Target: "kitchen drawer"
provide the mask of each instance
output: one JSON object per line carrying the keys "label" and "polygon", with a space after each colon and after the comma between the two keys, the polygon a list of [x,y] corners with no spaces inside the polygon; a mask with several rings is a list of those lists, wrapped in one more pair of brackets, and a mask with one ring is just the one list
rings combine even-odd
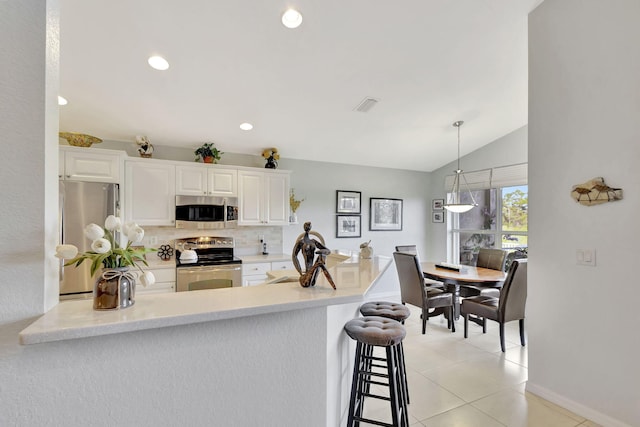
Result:
{"label": "kitchen drawer", "polygon": [[160,268],[158,269],[149,269],[154,275],[157,282],[176,282],[176,272],[175,268]]}
{"label": "kitchen drawer", "polygon": [[295,268],[292,261],[281,261],[279,262],[272,262],[272,266],[271,270],[294,270]]}
{"label": "kitchen drawer", "polygon": [[242,269],[243,275],[266,275],[267,271],[271,270],[271,263],[266,262],[264,263],[257,263],[243,264]]}
{"label": "kitchen drawer", "polygon": [[151,285],[145,287],[140,283],[136,281],[136,295],[143,295],[161,293],[168,293],[175,292],[175,280],[170,282],[157,282]]}

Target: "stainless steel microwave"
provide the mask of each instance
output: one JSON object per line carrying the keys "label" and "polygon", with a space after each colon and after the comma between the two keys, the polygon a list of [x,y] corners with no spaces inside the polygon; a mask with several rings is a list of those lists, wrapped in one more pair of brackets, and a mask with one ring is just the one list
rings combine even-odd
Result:
{"label": "stainless steel microwave", "polygon": [[176,228],[203,229],[210,229],[233,228],[237,227],[238,211],[238,205],[237,198],[204,196],[176,196],[176,209],[175,214]]}

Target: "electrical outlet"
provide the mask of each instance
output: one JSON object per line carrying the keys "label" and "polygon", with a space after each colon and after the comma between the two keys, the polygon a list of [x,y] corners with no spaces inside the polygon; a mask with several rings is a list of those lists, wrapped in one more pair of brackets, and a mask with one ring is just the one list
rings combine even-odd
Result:
{"label": "electrical outlet", "polygon": [[148,239],[149,245],[154,246],[158,245],[158,237],[156,236],[149,236]]}

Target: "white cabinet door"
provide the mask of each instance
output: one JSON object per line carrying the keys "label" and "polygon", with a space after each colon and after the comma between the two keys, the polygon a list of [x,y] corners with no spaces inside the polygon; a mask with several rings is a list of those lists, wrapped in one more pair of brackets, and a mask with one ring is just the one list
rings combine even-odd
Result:
{"label": "white cabinet door", "polygon": [[264,173],[260,172],[246,171],[238,171],[239,203],[239,212],[238,225],[264,225],[264,207],[263,203],[264,195],[264,185],[263,183]]}
{"label": "white cabinet door", "polygon": [[93,152],[85,148],[86,151],[61,151],[59,161],[65,165],[59,165],[59,174],[63,171],[64,177],[59,177],[68,180],[114,183],[119,183],[120,179],[120,164],[121,158],[119,154],[110,154]]}
{"label": "white cabinet door", "polygon": [[204,166],[176,166],[176,194],[181,195],[204,196],[202,195],[229,197],[237,197],[237,182],[238,180],[237,169],[214,167]]}
{"label": "white cabinet door", "polygon": [[243,286],[252,286],[264,283],[268,278],[266,272],[271,269],[271,263],[268,262],[264,263],[255,263],[243,264],[242,268],[243,278]]}
{"label": "white cabinet door", "polygon": [[231,169],[215,167],[215,168],[208,168],[208,194],[212,196],[233,197],[237,197],[238,193],[237,187],[238,177],[238,173],[237,169]]}
{"label": "white cabinet door", "polygon": [[208,194],[207,187],[207,167],[189,166],[176,166],[176,194],[181,195],[187,195],[202,196]]}
{"label": "white cabinet door", "polygon": [[288,225],[289,207],[289,173],[281,173],[257,172],[240,170],[238,174],[239,190],[239,225]]}
{"label": "white cabinet door", "polygon": [[271,225],[288,225],[289,211],[289,174],[279,174],[265,173],[265,207],[266,222]]}
{"label": "white cabinet door", "polygon": [[171,164],[127,161],[125,169],[125,221],[134,221],[140,225],[163,226],[170,226],[175,225],[175,166]]}

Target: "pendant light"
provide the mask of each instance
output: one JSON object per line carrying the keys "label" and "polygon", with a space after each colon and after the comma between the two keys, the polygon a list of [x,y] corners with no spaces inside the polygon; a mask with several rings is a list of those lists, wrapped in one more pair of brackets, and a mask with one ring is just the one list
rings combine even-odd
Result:
{"label": "pendant light", "polygon": [[[460,168],[460,128],[464,122],[462,121],[457,121],[452,124],[457,128],[458,155],[457,158],[457,168],[455,171],[455,175],[451,193],[446,202],[443,207],[450,212],[457,213],[463,213],[472,209],[477,205],[465,178],[463,172]],[[464,184],[468,192],[470,199],[470,203],[461,203],[460,198],[461,194],[460,191],[461,181],[464,181]]]}

